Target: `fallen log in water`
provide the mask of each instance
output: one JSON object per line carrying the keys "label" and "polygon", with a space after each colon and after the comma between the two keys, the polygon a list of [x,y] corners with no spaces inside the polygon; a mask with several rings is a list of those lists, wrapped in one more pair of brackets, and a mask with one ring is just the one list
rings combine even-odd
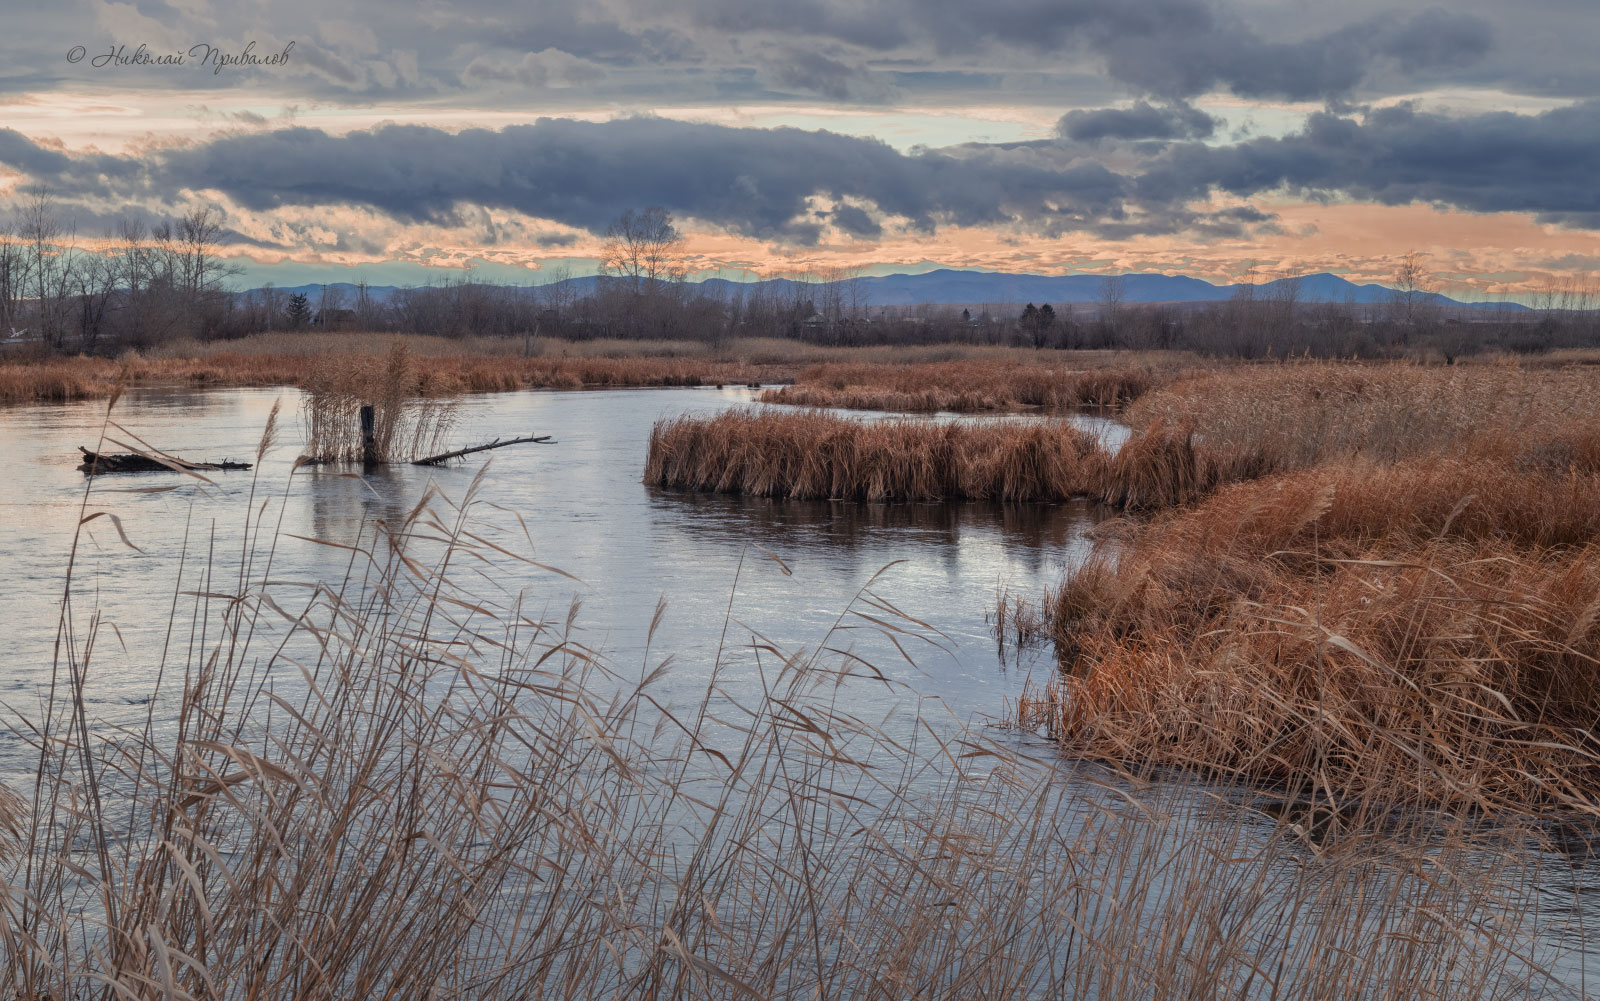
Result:
{"label": "fallen log in water", "polygon": [[142,454],[123,454],[95,453],[79,445],[84,460],[77,468],[87,474],[175,471],[249,470],[253,464],[228,461],[213,463],[190,462],[176,457],[158,457]]}
{"label": "fallen log in water", "polygon": [[413,465],[435,465],[474,453],[521,443],[551,443],[551,436],[545,436],[529,436],[507,440],[496,439],[486,444],[469,447],[421,459],[413,460]]}

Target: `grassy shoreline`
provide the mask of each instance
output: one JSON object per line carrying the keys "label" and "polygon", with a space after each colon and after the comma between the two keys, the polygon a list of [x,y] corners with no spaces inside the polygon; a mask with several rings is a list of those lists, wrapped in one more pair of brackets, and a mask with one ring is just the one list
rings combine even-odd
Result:
{"label": "grassy shoreline", "polygon": [[1546,811],[1600,817],[1600,629],[1600,381],[1592,373],[1499,366],[1454,370],[1319,365],[1206,374],[1154,393],[1130,407],[1129,421],[1148,430],[1179,420],[1215,455],[1255,467],[1246,475],[1223,477],[1194,501],[1140,522],[1128,522],[1034,611],[1053,640],[1063,673],[1018,714],[1081,755],[1127,762],[1178,764],[1338,801],[1382,794],[1389,802],[1483,812]]}
{"label": "grassy shoreline", "polygon": [[441,394],[545,388],[566,389],[618,387],[798,384],[795,390],[840,397],[834,405],[905,409],[1015,409],[1026,406],[1069,406],[1084,402],[1116,403],[1132,399],[1154,382],[1154,369],[1174,370],[1182,364],[1176,357],[1132,359],[1114,352],[1038,352],[1030,349],[965,346],[826,348],[770,338],[741,339],[718,345],[687,341],[565,340],[501,338],[449,339],[419,335],[285,333],[258,335],[233,341],[177,342],[114,358],[0,355],[0,403],[104,398],[121,385],[170,385],[195,387],[306,386],[329,361],[383,356],[397,346],[428,362],[430,392]]}
{"label": "grassy shoreline", "polygon": [[1124,411],[1135,432],[1115,454],[1064,423],[1013,421],[982,425],[857,420],[804,412],[749,411],[663,422],[652,435],[644,480],[660,486],[764,496],[886,502],[1094,500],[1133,515],[1110,528],[1091,561],[1036,605],[997,608],[996,621],[1050,636],[1062,674],[1017,707],[1014,722],[1048,732],[1073,755],[1135,766],[1176,766],[1325,800],[1496,813],[1600,813],[1600,498],[1600,378],[1588,370],[1309,363],[1208,371],[1182,376],[1141,396]]}

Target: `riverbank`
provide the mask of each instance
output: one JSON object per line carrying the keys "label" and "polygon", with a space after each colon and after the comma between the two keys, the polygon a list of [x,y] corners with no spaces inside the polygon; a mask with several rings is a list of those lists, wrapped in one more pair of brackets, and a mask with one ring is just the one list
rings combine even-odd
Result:
{"label": "riverbank", "polygon": [[1120,761],[1179,765],[1299,792],[1332,803],[1373,800],[1474,812],[1599,816],[1600,628],[1600,380],[1588,371],[1491,366],[1453,369],[1318,364],[1203,374],[1148,395],[1126,411],[1138,442],[1156,428],[1182,426],[1237,472],[1185,504],[1147,520],[1126,522],[1037,609],[1061,661],[1062,675],[1021,707],[1020,721],[1044,728],[1075,754]]}
{"label": "riverbank", "polygon": [[561,389],[660,386],[771,386],[785,383],[814,396],[784,402],[819,403],[829,394],[853,401],[828,403],[882,409],[935,409],[1000,410],[1094,402],[1125,402],[1160,380],[1155,372],[1176,372],[1191,363],[1179,355],[1131,355],[1113,352],[1044,352],[1020,348],[960,346],[830,348],[777,339],[739,339],[715,345],[697,341],[568,341],[546,338],[449,339],[416,335],[341,333],[277,333],[230,341],[176,342],[116,358],[0,355],[0,402],[59,401],[109,396],[116,386],[251,387],[308,385],[319,370],[344,358],[382,357],[401,344],[411,356],[426,360],[429,392],[440,394],[546,388]]}
{"label": "riverbank", "polygon": [[1055,503],[1082,497],[1130,517],[1103,529],[1096,553],[1032,608],[1003,595],[994,618],[1051,637],[1061,675],[1020,702],[1016,721],[1049,733],[1074,755],[1127,764],[1179,767],[1346,803],[1600,817],[1600,627],[1600,381],[1590,369],[1305,362],[1193,371],[1147,391],[1121,411],[1134,433],[1116,449],[1061,420],[936,424],[911,420],[864,420],[767,409],[664,421],[653,431],[644,480],[659,487],[783,498],[912,503],[969,500]]}

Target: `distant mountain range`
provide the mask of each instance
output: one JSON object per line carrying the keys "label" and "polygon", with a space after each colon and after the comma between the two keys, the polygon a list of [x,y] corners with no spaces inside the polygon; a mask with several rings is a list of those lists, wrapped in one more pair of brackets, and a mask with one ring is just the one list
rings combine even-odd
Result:
{"label": "distant mountain range", "polygon": [[[831,283],[807,283],[784,278],[752,282],[736,282],[715,278],[686,284],[707,296],[724,300],[739,295],[793,299],[797,294],[820,302],[832,283],[844,302],[870,307],[934,305],[1008,306],[1026,303],[1098,303],[1104,299],[1105,277],[1098,275],[1049,276],[940,269],[924,273],[866,277]],[[1129,274],[1121,276],[1121,301],[1128,304],[1221,302],[1234,297],[1246,284],[1219,285],[1183,275]],[[1396,291],[1380,284],[1356,284],[1329,272],[1254,284],[1252,293],[1259,298],[1278,298],[1295,281],[1297,301],[1372,304],[1392,301]],[[1527,306],[1505,301],[1467,303],[1435,293],[1425,293],[1424,301],[1455,309],[1525,311]],[[519,287],[530,296],[553,286],[577,298],[593,294],[598,279],[591,276],[568,279],[550,286]],[[276,289],[282,294],[305,293],[316,306],[324,286],[309,284]],[[354,305],[357,286],[340,281],[326,287],[339,290],[343,307]],[[397,286],[368,286],[367,294],[379,302],[387,301],[397,290]]]}

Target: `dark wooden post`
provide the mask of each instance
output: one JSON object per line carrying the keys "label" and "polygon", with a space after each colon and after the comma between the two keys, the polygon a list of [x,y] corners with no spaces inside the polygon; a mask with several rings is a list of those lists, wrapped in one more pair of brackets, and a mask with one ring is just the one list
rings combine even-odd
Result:
{"label": "dark wooden post", "polygon": [[370,467],[377,463],[375,435],[375,411],[373,405],[363,405],[360,409],[360,417],[362,440],[362,460],[364,465]]}

